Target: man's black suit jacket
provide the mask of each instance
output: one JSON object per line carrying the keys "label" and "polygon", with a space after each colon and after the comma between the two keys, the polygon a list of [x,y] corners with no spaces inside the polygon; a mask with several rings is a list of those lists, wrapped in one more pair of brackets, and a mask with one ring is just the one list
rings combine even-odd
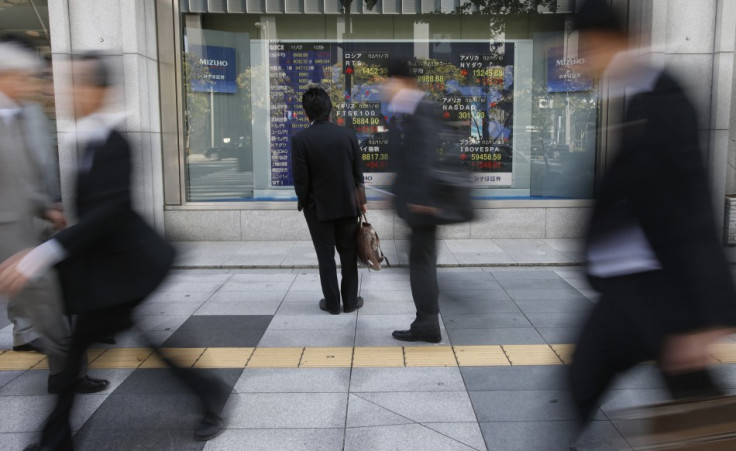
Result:
{"label": "man's black suit jacket", "polygon": [[315,121],[310,127],[292,136],[292,167],[295,189],[298,200],[298,210],[305,208],[314,209],[319,220],[324,221],[358,216],[360,209],[355,192],[363,183],[363,174],[359,148],[355,134],[349,130],[326,121]]}
{"label": "man's black suit jacket", "polygon": [[393,186],[393,191],[396,197],[395,202],[398,215],[407,222],[409,226],[419,225],[427,222],[420,215],[410,212],[408,208],[409,204],[424,206],[432,206],[432,194],[430,190],[430,172],[438,157],[437,151],[440,144],[440,134],[444,126],[440,121],[437,112],[436,104],[425,98],[418,105],[414,113],[406,116],[400,121],[400,129],[394,127],[391,131],[391,145],[390,158],[394,160],[396,175]]}
{"label": "man's black suit jacket", "polygon": [[122,135],[114,130],[104,143],[90,146],[86,150],[85,160],[91,159],[91,166],[81,169],[78,175],[76,190],[76,208],[79,222],[54,236],[69,254],[58,266],[68,313],[79,313],[141,300],[151,293],[163,279],[172,265],[174,254],[174,249],[131,208],[131,155],[129,145]]}
{"label": "man's black suit jacket", "polygon": [[590,226],[589,240],[599,240],[618,226],[636,221],[640,225],[662,268],[693,308],[694,315],[690,320],[693,328],[736,325],[736,300],[733,284],[723,250],[717,237],[717,230],[708,179],[697,131],[698,118],[693,106],[678,83],[665,72],[658,74],[652,89],[636,95],[630,99],[624,123],[620,150],[603,178]]}

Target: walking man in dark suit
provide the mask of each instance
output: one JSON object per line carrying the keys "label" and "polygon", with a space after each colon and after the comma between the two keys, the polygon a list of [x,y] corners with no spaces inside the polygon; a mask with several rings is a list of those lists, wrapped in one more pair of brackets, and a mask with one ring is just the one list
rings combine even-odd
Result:
{"label": "walking man in dark suit", "polygon": [[[358,279],[356,238],[358,225],[357,217],[366,211],[362,169],[358,143],[354,133],[329,121],[332,105],[328,93],[322,89],[314,87],[307,90],[302,96],[302,106],[311,125],[292,137],[292,167],[299,211],[303,210],[318,259],[320,278],[324,297],[319,304],[319,308],[331,314],[340,314],[340,298],[345,313],[353,312],[363,306],[363,299],[358,296]],[[340,257],[342,278],[339,290],[338,286],[334,253],[336,247]]]}
{"label": "walking man in dark suit", "polygon": [[588,0],[580,9],[577,20],[584,57],[593,70],[606,70],[611,86],[618,86],[626,95],[627,107],[621,129],[621,143],[603,178],[589,228],[586,251],[587,271],[592,284],[601,294],[579,337],[569,370],[572,397],[582,424],[593,418],[599,400],[615,376],[641,362],[656,359],[672,397],[677,398],[717,395],[721,393],[706,370],[709,360],[708,345],[731,332],[736,324],[736,295],[723,251],[718,240],[707,175],[699,148],[696,111],[680,86],[666,71],[650,67],[637,53],[627,52],[628,39],[614,11],[602,0]]}
{"label": "walking man in dark suit", "polygon": [[[81,360],[90,344],[98,339],[128,329],[133,325],[132,312],[162,281],[173,263],[174,249],[132,209],[131,186],[132,161],[128,141],[115,129],[118,121],[125,117],[100,113],[111,87],[107,67],[98,55],[88,55],[74,60],[72,96],[77,118],[78,142],[84,150],[78,173],[75,199],[78,222],[29,252],[18,253],[0,265],[0,292],[11,294],[21,289],[28,281],[41,276],[51,265],[58,264],[67,313],[77,314],[68,361],[58,379],[62,387],[54,409],[48,418],[43,431],[41,446],[33,445],[26,449],[72,450],[73,446],[69,420],[74,398],[74,386]],[[223,430],[223,421],[219,415],[229,393],[222,383],[189,369],[178,368],[164,357],[164,362],[200,397],[205,417],[195,432],[195,439],[208,441]]]}
{"label": "walking man in dark suit", "polygon": [[431,205],[431,194],[428,188],[430,170],[437,157],[437,149],[440,142],[440,133],[443,127],[436,114],[435,106],[417,86],[416,75],[412,72],[409,62],[404,60],[392,60],[389,65],[389,78],[383,87],[389,110],[398,120],[400,130],[394,126],[391,136],[391,157],[396,159],[396,176],[393,187],[397,212],[411,229],[409,257],[410,282],[413,299],[417,310],[416,317],[409,330],[397,330],[392,334],[395,339],[408,342],[423,341],[436,343],[442,340],[439,322],[436,233],[438,228],[432,218],[437,212]]}

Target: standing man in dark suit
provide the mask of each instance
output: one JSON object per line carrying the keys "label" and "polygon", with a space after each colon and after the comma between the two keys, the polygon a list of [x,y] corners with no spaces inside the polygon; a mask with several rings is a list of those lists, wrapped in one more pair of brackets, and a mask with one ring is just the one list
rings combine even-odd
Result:
{"label": "standing man in dark suit", "polygon": [[[332,314],[339,314],[341,296],[344,313],[350,313],[363,306],[363,299],[358,296],[358,279],[356,238],[358,225],[357,217],[366,211],[362,168],[358,143],[354,133],[329,122],[332,105],[328,93],[321,88],[314,87],[307,90],[302,96],[302,106],[311,125],[292,137],[292,167],[299,211],[303,210],[318,259],[321,285],[324,297],[319,304],[319,308]],[[340,257],[342,276],[340,290],[338,286],[334,253],[336,247]]]}
{"label": "standing man in dark suit", "polygon": [[436,343],[442,340],[439,319],[436,234],[438,229],[431,217],[438,211],[432,206],[429,179],[431,167],[436,160],[438,147],[441,141],[440,134],[443,127],[438,118],[435,104],[426,97],[426,93],[417,88],[416,76],[412,71],[409,62],[405,60],[392,60],[389,65],[389,78],[383,87],[389,110],[396,117],[401,117],[398,121],[399,128],[394,127],[391,136],[391,158],[396,160],[396,176],[393,187],[397,212],[411,229],[409,257],[410,282],[413,299],[417,310],[416,317],[409,330],[397,330],[391,335],[397,340],[410,342],[421,341]]}
{"label": "standing man in dark suit", "polygon": [[[132,160],[128,142],[114,127],[124,116],[101,113],[111,87],[108,70],[99,55],[87,55],[74,60],[72,93],[78,133],[77,140],[83,151],[77,178],[75,202],[78,222],[29,252],[18,253],[0,265],[0,292],[12,294],[34,279],[43,275],[51,265],[58,264],[67,313],[76,315],[69,357],[59,379],[62,388],[56,404],[44,427],[41,446],[33,445],[27,449],[72,450],[73,446],[69,418],[74,398],[74,386],[81,361],[91,343],[100,338],[128,329],[133,325],[132,312],[163,280],[173,263],[174,249],[133,210],[131,191]],[[221,383],[195,371],[179,368],[164,358],[169,367],[201,398],[205,417],[195,433],[195,439],[207,440],[219,434],[224,426],[219,414],[230,392]]]}
{"label": "standing man in dark suit", "polygon": [[707,370],[709,359],[708,345],[731,332],[736,324],[736,296],[726,260],[718,239],[707,175],[700,150],[695,109],[678,83],[665,71],[651,67],[635,52],[626,52],[629,40],[614,11],[602,0],[588,0],[580,9],[577,19],[583,56],[594,71],[606,70],[611,86],[619,86],[626,101],[625,117],[621,126],[621,143],[603,178],[589,228],[586,251],[588,275],[594,288],[602,294],[583,328],[575,350],[569,372],[573,400],[583,424],[595,414],[597,403],[615,376],[641,362],[656,359],[672,397],[677,398],[719,395],[721,391],[713,382]]}

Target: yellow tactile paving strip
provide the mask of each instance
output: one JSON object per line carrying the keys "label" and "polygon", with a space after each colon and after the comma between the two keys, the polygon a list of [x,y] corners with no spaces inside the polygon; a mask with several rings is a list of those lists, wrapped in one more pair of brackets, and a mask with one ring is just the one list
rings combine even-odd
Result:
{"label": "yellow tactile paving strip", "polygon": [[[161,353],[183,366],[198,368],[338,368],[361,367],[442,367],[552,365],[568,365],[571,361],[574,345],[568,344],[538,345],[423,346],[349,347],[241,348],[164,348]],[[119,368],[161,368],[165,364],[148,348],[113,348],[109,349],[93,349],[88,352],[90,368],[112,369]],[[0,349],[0,371],[48,369],[44,355],[33,352],[16,352]],[[736,343],[721,343],[712,347],[713,363],[736,364]]]}

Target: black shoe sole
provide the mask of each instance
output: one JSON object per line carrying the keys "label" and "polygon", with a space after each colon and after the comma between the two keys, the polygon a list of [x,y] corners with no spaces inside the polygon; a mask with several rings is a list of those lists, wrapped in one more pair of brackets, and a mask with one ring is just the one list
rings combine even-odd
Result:
{"label": "black shoe sole", "polygon": [[414,336],[402,337],[398,337],[392,334],[392,337],[397,340],[407,342],[417,342],[421,341],[431,343],[440,343],[442,340],[441,336],[439,337],[422,337]]}

